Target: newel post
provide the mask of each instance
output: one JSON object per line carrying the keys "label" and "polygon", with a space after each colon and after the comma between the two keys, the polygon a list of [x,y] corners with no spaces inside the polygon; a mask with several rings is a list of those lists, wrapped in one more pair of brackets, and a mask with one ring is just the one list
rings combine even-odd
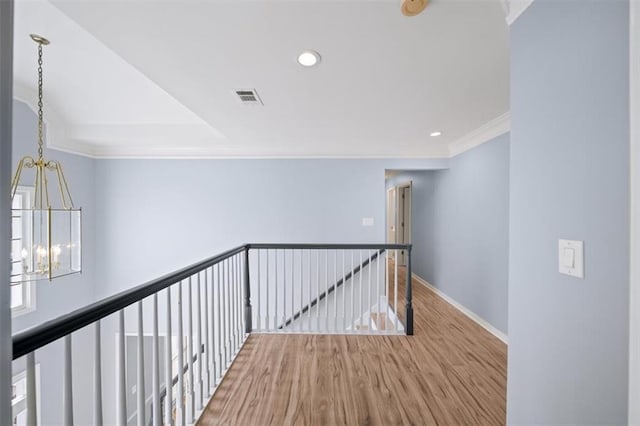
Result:
{"label": "newel post", "polygon": [[406,335],[413,335],[413,318],[412,295],[412,265],[411,261],[412,257],[411,253],[412,249],[412,245],[409,245],[407,249],[406,289],[405,319],[405,327]]}
{"label": "newel post", "polygon": [[252,329],[252,308],[250,298],[250,282],[249,259],[249,246],[246,246],[244,253],[244,290],[245,296],[244,305],[245,327],[245,333],[251,333]]}

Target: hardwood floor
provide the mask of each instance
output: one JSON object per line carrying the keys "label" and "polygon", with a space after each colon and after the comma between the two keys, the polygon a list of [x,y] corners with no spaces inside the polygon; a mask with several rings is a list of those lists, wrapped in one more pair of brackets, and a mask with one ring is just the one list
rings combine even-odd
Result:
{"label": "hardwood floor", "polygon": [[419,283],[413,281],[415,336],[294,335],[280,335],[254,334],[250,336],[199,421],[200,425],[389,425],[395,424],[498,425],[506,423],[506,378],[507,346]]}

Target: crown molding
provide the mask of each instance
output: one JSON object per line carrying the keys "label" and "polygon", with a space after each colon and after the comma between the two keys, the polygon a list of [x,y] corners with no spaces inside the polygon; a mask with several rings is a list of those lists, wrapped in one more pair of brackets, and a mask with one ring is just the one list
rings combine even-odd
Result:
{"label": "crown molding", "polygon": [[288,155],[260,154],[221,154],[203,149],[184,149],[166,148],[158,149],[139,147],[133,147],[126,149],[112,149],[95,146],[91,149],[86,149],[86,143],[76,143],[80,151],[70,147],[62,150],[96,159],[115,160],[119,159],[172,160],[205,160],[209,159],[218,160],[449,160],[448,152],[433,151],[435,152],[413,156],[400,156],[382,155],[378,156],[356,155]]}
{"label": "crown molding", "polygon": [[466,135],[449,145],[449,157],[452,158],[467,151],[510,131],[510,113],[507,112]]}
{"label": "crown molding", "polygon": [[512,25],[525,10],[532,4],[534,0],[508,0],[508,13],[506,17],[506,22],[507,20],[508,25]]}

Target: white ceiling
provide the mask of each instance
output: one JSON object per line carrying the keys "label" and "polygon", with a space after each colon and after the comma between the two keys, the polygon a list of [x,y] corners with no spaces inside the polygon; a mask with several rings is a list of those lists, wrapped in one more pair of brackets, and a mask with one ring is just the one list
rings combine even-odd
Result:
{"label": "white ceiling", "polygon": [[[409,19],[401,15],[398,0],[288,1],[267,0],[151,1],[78,0],[24,1],[16,2],[16,79],[19,85],[33,87],[35,78],[35,45],[27,36],[32,31],[50,38],[53,44],[45,48],[45,96],[65,124],[65,135],[56,139],[54,146],[95,156],[282,157],[413,157],[448,156],[451,144],[508,111],[508,29],[500,0],[486,1],[434,0],[423,14]],[[297,53],[311,48],[323,55],[321,64],[309,70],[296,64]],[[245,106],[238,101],[233,90],[256,88],[265,106]],[[436,129],[444,134],[437,139],[428,135]]]}

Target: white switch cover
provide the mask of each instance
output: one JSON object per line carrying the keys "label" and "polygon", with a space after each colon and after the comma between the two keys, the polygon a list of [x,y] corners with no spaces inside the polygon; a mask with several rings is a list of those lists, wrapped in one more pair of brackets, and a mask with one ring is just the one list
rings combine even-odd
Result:
{"label": "white switch cover", "polygon": [[374,218],[372,217],[365,217],[363,218],[362,219],[362,226],[373,226],[374,224]]}
{"label": "white switch cover", "polygon": [[559,269],[560,273],[579,278],[584,278],[584,262],[583,241],[576,241],[560,239],[558,247]]}

